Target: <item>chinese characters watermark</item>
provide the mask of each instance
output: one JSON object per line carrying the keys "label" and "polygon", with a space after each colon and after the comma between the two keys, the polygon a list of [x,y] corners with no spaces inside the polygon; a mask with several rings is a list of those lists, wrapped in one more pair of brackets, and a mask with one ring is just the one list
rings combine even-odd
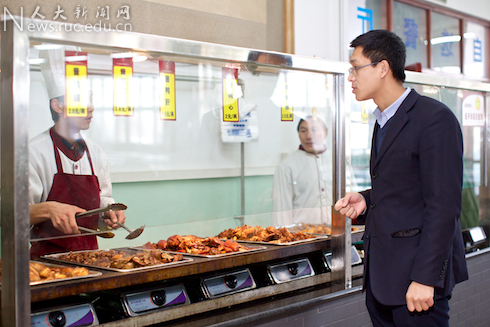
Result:
{"label": "chinese characters watermark", "polygon": [[[20,16],[11,13],[7,7],[3,7],[4,25],[4,31],[6,31],[7,21],[7,16],[11,19],[17,28],[22,31],[26,30],[30,32],[43,32],[47,31],[52,32],[89,32],[112,31],[122,32],[125,31],[132,31],[132,25],[128,22],[131,18],[130,13],[130,7],[127,5],[123,5],[113,10],[108,6],[99,6],[92,13],[85,7],[78,5],[72,15],[78,20],[83,19],[83,23],[64,23],[68,18],[70,13],[66,12],[61,5],[57,5],[53,13],[42,12],[41,6],[36,6],[31,16],[24,16],[24,8],[20,7]],[[84,23],[89,15],[100,20],[94,24]],[[111,23],[107,22],[112,17],[116,17],[116,19],[121,19],[127,22]],[[36,19],[35,22],[27,18]],[[38,22],[45,20],[44,22]]]}

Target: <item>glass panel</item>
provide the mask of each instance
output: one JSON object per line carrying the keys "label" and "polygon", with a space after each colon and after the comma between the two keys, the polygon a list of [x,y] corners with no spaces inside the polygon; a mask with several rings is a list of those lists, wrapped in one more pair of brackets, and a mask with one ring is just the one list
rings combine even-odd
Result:
{"label": "glass panel", "polygon": [[455,18],[433,12],[432,11],[431,30],[431,42],[432,46],[433,66],[434,70],[453,74],[457,74],[461,73],[460,60],[461,56],[460,51],[460,45],[461,37],[459,29],[459,20]]}
{"label": "glass panel", "polygon": [[[272,68],[260,64],[259,56],[257,68],[249,70],[247,66],[185,58],[169,58],[158,54],[139,62],[133,54],[84,48],[74,50],[86,52],[85,63],[88,73],[86,79],[94,110],[88,109],[89,117],[66,117],[68,102],[60,98],[62,113],[54,129],[67,140],[81,132],[89,150],[94,172],[101,187],[101,208],[113,201],[126,204],[127,226],[131,229],[146,225],[141,243],[163,239],[175,234],[195,234],[201,236],[213,236],[226,229],[241,225],[243,221],[266,226],[305,222],[330,224],[332,199],[332,153],[333,149],[332,118],[336,101],[333,75]],[[50,199],[56,165],[49,129],[54,125],[49,111],[51,82],[61,80],[64,95],[64,73],[49,81],[40,59],[48,60],[44,51],[34,44],[31,53],[31,117],[29,131],[31,137],[38,137],[31,145],[32,179],[30,198],[32,204]],[[54,135],[55,143],[61,150],[60,155],[64,172],[68,175],[76,174],[93,175],[86,154],[79,160],[70,159],[72,141],[68,148]],[[98,238],[98,246],[106,248],[133,245],[139,242],[125,240],[127,233],[123,229],[115,231],[116,237],[109,240]],[[244,162],[244,204],[241,200],[241,167],[242,154]],[[86,223],[87,228],[105,227],[104,221]],[[43,234],[35,229],[34,239],[50,237],[56,233]],[[58,48],[62,66],[69,54]],[[162,70],[162,65],[174,66],[174,71]],[[163,110],[174,102],[174,111]],[[78,203],[84,209],[93,209],[83,203]],[[298,126],[301,119],[306,120],[298,131]],[[298,150],[301,143],[304,150]]]}
{"label": "glass panel", "polygon": [[464,48],[464,74],[471,77],[480,78],[487,77],[488,71],[488,60],[487,47],[488,33],[486,27],[470,22],[465,22],[464,39],[465,39]]}
{"label": "glass panel", "polygon": [[427,19],[425,10],[419,8],[394,1],[394,32],[401,37],[405,44],[407,52],[406,65],[411,65],[417,63],[421,64],[423,68],[428,68],[428,62],[427,57],[428,52],[427,47],[428,43],[427,36]]}
{"label": "glass panel", "polygon": [[358,192],[371,188],[371,183],[369,169],[371,145],[372,134],[375,125],[376,119],[373,113],[377,106],[372,100],[364,101],[360,102],[355,100],[355,96],[352,94],[351,105],[351,110],[350,137],[348,141],[351,145],[346,147],[351,149],[351,166],[347,161],[346,172],[346,185],[347,191]]}

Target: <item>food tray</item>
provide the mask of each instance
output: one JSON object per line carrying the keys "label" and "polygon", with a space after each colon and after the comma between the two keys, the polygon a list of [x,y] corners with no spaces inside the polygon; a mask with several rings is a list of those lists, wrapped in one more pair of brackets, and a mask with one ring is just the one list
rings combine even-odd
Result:
{"label": "food tray", "polygon": [[[42,258],[56,262],[67,263],[74,265],[106,270],[124,273],[146,270],[165,268],[176,266],[188,263],[193,261],[193,259],[184,257],[182,261],[161,264],[149,266],[140,267],[128,269],[123,269],[108,267],[104,267],[93,265],[86,264],[59,259],[61,255],[69,254],[71,252],[67,252],[63,253],[53,254],[43,256]],[[122,251],[130,254],[134,254],[140,252],[147,251],[151,251],[146,249],[126,248],[117,248],[115,249],[93,250],[77,251],[73,251],[73,253],[89,252],[106,251],[112,250],[117,251]],[[159,250],[166,253],[170,253],[169,251]],[[183,253],[178,253],[183,255]]]}
{"label": "food tray", "polygon": [[235,240],[236,242],[243,243],[257,244],[266,245],[267,245],[288,246],[302,243],[315,241],[323,239],[329,239],[328,235],[323,234],[323,235],[317,234],[319,235],[312,234],[310,234],[315,236],[316,237],[312,238],[301,240],[291,242],[279,243],[264,242],[258,241],[239,240]]}
{"label": "food tray", "polygon": [[[175,251],[163,250],[161,251],[167,252],[173,254],[181,254],[187,256],[199,257],[206,258],[215,258],[233,256],[245,254],[266,249],[266,247],[260,246],[259,246],[248,247],[250,248],[247,250],[240,251],[221,254],[214,255],[196,254],[180,252]],[[140,246],[136,246],[132,248],[143,250],[141,249],[148,250]],[[266,244],[268,243],[263,243]]]}
{"label": "food tray", "polygon": [[[33,282],[29,282],[31,286],[46,284],[51,283],[56,283],[81,279],[90,278],[100,276],[103,274],[101,272],[95,271],[88,269],[89,274],[84,276],[80,276],[70,277],[58,279],[45,280]],[[56,264],[45,262],[31,260],[30,262],[34,262],[39,263],[49,268],[52,267],[59,267],[66,268],[68,267],[73,268],[72,266]],[[81,265],[76,265],[79,266],[83,266]],[[1,286],[1,281],[0,284]]]}
{"label": "food tray", "polygon": [[[282,227],[285,227],[292,232],[296,232],[300,231],[304,229],[304,225],[300,223],[296,224],[284,226],[280,226]],[[353,234],[363,233],[365,228],[365,226],[363,225],[352,225],[351,228],[355,228],[358,230],[350,232]],[[332,234],[324,233],[309,233],[305,232],[306,234],[319,235],[330,235]],[[313,225],[317,226],[319,224],[313,224]]]}

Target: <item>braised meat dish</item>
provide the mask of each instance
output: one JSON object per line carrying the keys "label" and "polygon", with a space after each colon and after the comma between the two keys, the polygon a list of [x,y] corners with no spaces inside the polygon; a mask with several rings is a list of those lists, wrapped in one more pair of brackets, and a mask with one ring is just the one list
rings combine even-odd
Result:
{"label": "braised meat dish", "polygon": [[264,228],[260,226],[251,227],[253,226],[243,225],[245,226],[238,227],[234,229],[229,229],[222,232],[218,235],[219,238],[233,240],[241,240],[262,242],[275,243],[287,243],[306,239],[315,238],[315,236],[301,232],[292,233],[286,228],[276,228],[271,226]]}
{"label": "braised meat dish", "polygon": [[[29,278],[31,283],[38,282],[48,281],[58,279],[62,279],[66,278],[75,277],[85,276],[89,275],[89,271],[85,268],[81,267],[71,267],[51,266],[47,266],[41,263],[37,262],[29,262]],[[1,266],[1,260],[0,262],[0,268]],[[1,281],[1,274],[0,279]]]}
{"label": "braised meat dish", "polygon": [[99,250],[93,251],[72,252],[58,256],[57,259],[93,266],[121,269],[130,269],[163,264],[173,262],[181,261],[184,257],[179,254],[174,255],[157,250],[137,252],[136,254],[131,254],[127,252],[114,250]]}
{"label": "braised meat dish", "polygon": [[[297,226],[289,229],[292,231],[298,231],[306,233],[321,234],[330,234],[332,233],[332,229],[326,225],[320,224],[304,223],[302,223]],[[360,230],[359,229],[353,226],[351,228],[352,233],[353,232]]]}
{"label": "braised meat dish", "polygon": [[156,249],[200,255],[216,255],[235,252],[246,251],[250,249],[239,244],[233,240],[222,241],[217,237],[210,237],[204,238],[191,235],[182,236],[178,235],[174,235],[165,240],[161,240],[157,243],[148,242],[143,247],[147,249]]}

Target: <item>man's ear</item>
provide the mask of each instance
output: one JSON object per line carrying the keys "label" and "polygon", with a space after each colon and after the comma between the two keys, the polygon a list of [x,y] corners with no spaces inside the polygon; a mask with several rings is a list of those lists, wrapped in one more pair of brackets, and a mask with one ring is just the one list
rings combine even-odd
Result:
{"label": "man's ear", "polygon": [[60,115],[63,113],[63,108],[62,104],[58,99],[54,98],[50,100],[50,103],[51,107],[54,111]]}
{"label": "man's ear", "polygon": [[386,61],[388,60],[382,60],[380,63],[382,68],[381,73],[381,77],[383,78],[387,75],[390,70],[390,67],[388,62]]}

